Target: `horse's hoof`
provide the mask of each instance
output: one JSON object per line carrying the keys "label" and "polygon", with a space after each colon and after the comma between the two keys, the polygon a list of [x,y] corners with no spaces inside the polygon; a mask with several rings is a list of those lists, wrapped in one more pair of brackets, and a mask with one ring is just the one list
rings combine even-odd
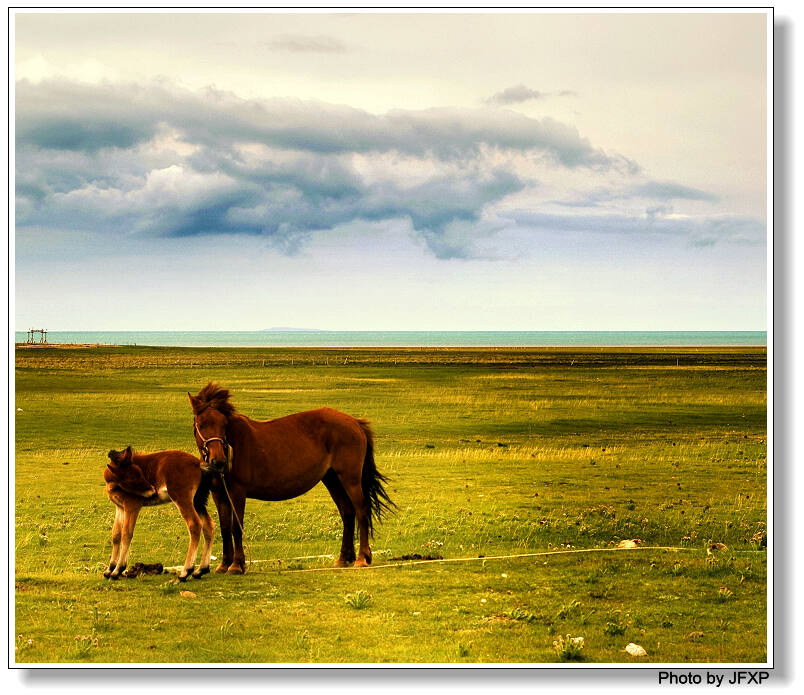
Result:
{"label": "horse's hoof", "polygon": [[344,558],[338,558],[334,564],[334,567],[339,568],[345,568],[351,566],[351,565],[353,561],[351,561],[351,562]]}
{"label": "horse's hoof", "polygon": [[107,570],[103,572],[103,577],[107,579],[109,579],[112,573],[112,571],[111,570]]}
{"label": "horse's hoof", "polygon": [[114,573],[114,572],[109,575],[109,578],[113,580],[117,580],[120,579],[120,574],[118,573]]}
{"label": "horse's hoof", "polygon": [[223,574],[227,573],[228,569],[229,569],[230,565],[226,565],[222,563],[218,565],[219,566],[215,569],[215,573],[222,574]]}
{"label": "horse's hoof", "polygon": [[177,580],[178,578],[178,581],[183,583],[186,582],[189,576],[190,575],[184,574],[186,575],[178,575]]}
{"label": "horse's hoof", "polygon": [[242,575],[245,573],[245,569],[238,565],[232,564],[228,569],[226,573],[229,575]]}
{"label": "horse's hoof", "polygon": [[192,575],[194,579],[198,579],[205,575],[210,573],[210,568],[208,567],[203,567],[195,571]]}
{"label": "horse's hoof", "polygon": [[355,561],[354,566],[356,568],[363,567],[367,567],[369,563],[364,557],[360,557]]}

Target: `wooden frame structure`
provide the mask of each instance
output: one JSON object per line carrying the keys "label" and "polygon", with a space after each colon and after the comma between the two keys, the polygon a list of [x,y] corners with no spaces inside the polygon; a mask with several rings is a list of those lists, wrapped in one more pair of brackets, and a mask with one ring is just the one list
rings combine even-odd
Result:
{"label": "wooden frame structure", "polygon": [[29,329],[27,332],[27,337],[26,344],[48,344],[47,335],[47,329]]}

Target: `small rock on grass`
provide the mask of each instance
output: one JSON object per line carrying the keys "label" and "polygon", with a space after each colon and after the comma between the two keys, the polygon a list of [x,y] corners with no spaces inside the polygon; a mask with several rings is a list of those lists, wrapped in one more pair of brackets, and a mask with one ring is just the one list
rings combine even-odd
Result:
{"label": "small rock on grass", "polygon": [[643,657],[648,655],[644,648],[640,645],[633,643],[629,643],[625,648],[625,650],[629,655],[637,657]]}

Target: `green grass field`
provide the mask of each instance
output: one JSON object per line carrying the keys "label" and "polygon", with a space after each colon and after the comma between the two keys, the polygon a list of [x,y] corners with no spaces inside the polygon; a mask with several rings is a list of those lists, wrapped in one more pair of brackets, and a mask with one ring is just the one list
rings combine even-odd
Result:
{"label": "green grass field", "polygon": [[[260,662],[483,662],[764,663],[767,657],[766,476],[766,354],[764,349],[312,349],[30,348],[16,351],[15,510],[16,662]],[[214,575],[180,585],[170,573],[111,582],[100,576],[109,555],[113,507],[105,495],[102,474],[108,449],[131,445],[140,452],[177,447],[196,453],[187,390],[195,393],[211,379],[231,389],[239,411],[261,420],[326,405],[371,420],[376,434],[377,464],[399,509],[375,530],[373,568],[327,570],[340,548],[340,519],[323,485],[290,502],[247,502],[245,532],[248,573],[242,577]],[[136,528],[129,564],[139,561],[179,565],[187,548],[187,529],[172,504],[143,510]],[[412,564],[394,559],[417,554],[461,561]],[[624,650],[629,643],[640,644],[648,656],[632,656]],[[624,539],[640,539],[637,550],[615,549]],[[707,552],[713,542],[727,547]]]}

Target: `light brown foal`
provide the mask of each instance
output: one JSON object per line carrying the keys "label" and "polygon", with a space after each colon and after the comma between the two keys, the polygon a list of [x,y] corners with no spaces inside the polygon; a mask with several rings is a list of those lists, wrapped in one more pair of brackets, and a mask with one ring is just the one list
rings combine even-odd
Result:
{"label": "light brown foal", "polygon": [[[112,550],[108,568],[104,573],[105,578],[118,579],[126,568],[135,524],[142,506],[152,506],[172,502],[177,506],[188,528],[190,541],[184,565],[178,577],[181,582],[191,576],[198,578],[208,573],[215,525],[205,508],[209,492],[209,479],[202,473],[200,460],[186,452],[176,451],[164,451],[148,454],[134,454],[129,446],[124,452],[110,451],[108,455],[110,460],[104,472],[107,496],[115,504],[116,510],[112,533]],[[200,568],[193,572],[201,533],[205,536]]]}

